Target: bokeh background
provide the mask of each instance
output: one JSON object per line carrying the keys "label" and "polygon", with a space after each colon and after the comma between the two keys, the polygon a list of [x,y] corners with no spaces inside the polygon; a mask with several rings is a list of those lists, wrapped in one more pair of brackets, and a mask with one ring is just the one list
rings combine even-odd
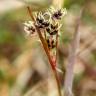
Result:
{"label": "bokeh background", "polygon": [[62,70],[62,74],[58,72],[60,80],[61,80],[62,92],[64,85],[63,85],[65,74],[65,67],[67,63],[68,57],[68,47],[71,42],[73,37],[76,20],[82,7],[84,7],[84,11],[82,15],[79,32],[80,30],[80,46],[78,50],[78,54],[75,66],[74,67],[74,76],[75,74],[73,85],[73,91],[75,95],[76,96],[96,96],[96,0],[0,0],[0,96],[57,96],[57,90],[55,80],[50,68],[49,64],[44,51],[41,45],[38,41],[37,37],[32,37],[27,38],[25,35],[23,28],[24,27],[23,23],[28,20],[31,20],[29,14],[28,14],[26,6],[30,6],[32,8],[33,12],[37,11],[41,11],[52,6],[56,7],[57,8],[66,8],[67,10],[67,15],[63,18],[62,23],[61,34],[58,51],[58,67]]}

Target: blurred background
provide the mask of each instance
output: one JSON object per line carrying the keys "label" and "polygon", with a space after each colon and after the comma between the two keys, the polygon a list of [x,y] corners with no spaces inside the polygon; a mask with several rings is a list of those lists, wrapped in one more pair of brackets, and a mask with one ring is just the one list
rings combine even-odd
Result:
{"label": "blurred background", "polygon": [[26,6],[30,6],[32,8],[33,12],[37,11],[41,11],[52,6],[56,7],[57,8],[66,8],[68,12],[61,22],[62,22],[61,34],[58,51],[58,64],[57,66],[64,72],[60,73],[58,71],[60,82],[61,80],[62,92],[64,87],[63,85],[65,73],[65,68],[67,63],[68,57],[68,47],[71,42],[73,38],[74,31],[76,20],[82,7],[84,7],[84,11],[82,14],[81,22],[79,26],[80,26],[80,30],[79,28],[81,38],[80,39],[80,46],[78,50],[78,54],[75,66],[74,67],[74,74],[75,74],[73,86],[73,91],[75,95],[76,96],[96,96],[96,0],[0,0],[0,96],[58,96],[57,91],[55,80],[50,68],[49,64],[44,51],[41,45],[38,41],[37,38],[39,37],[26,38],[23,28],[24,27],[23,23],[28,20],[31,20],[29,14],[28,14]]}

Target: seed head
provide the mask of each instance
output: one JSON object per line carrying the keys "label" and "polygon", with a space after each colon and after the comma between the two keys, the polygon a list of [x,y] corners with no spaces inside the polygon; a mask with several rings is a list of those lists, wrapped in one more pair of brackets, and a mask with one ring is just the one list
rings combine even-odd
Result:
{"label": "seed head", "polygon": [[51,6],[52,15],[52,19],[56,20],[60,20],[63,16],[67,14],[67,13],[66,9],[59,9],[57,10],[52,7]]}
{"label": "seed head", "polygon": [[[56,47],[56,36],[60,34],[59,28],[60,30],[61,24],[60,25],[59,21],[66,13],[67,12],[66,9],[59,9],[57,10],[53,8],[49,8],[51,9],[47,9],[47,11],[43,12],[37,12],[37,15],[36,13],[34,18],[36,19],[33,21],[29,21],[24,23],[24,29],[28,36],[29,35],[34,35],[32,34],[36,33],[37,29],[38,28],[42,34],[43,38],[47,41],[47,44],[49,49],[54,49],[52,48]],[[51,38],[50,40],[50,37],[55,37],[55,39],[53,39]]]}
{"label": "seed head", "polygon": [[31,21],[27,21],[29,22],[25,22],[24,25],[24,30],[28,36],[34,34],[36,30],[33,22]]}

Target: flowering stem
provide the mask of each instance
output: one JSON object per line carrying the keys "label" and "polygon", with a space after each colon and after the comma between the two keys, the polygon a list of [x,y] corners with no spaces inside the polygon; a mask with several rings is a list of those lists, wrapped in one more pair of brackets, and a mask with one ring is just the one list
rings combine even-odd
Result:
{"label": "flowering stem", "polygon": [[[39,37],[44,49],[47,56],[50,64],[55,77],[57,83],[58,91],[59,96],[61,96],[61,93],[59,80],[57,72],[54,65],[55,65],[54,62],[53,62],[51,57],[50,54],[47,43],[43,37],[41,33],[41,32],[37,26],[35,26]],[[27,7],[29,14],[32,20],[35,21],[35,20],[32,14],[31,15],[31,11],[30,7]]]}
{"label": "flowering stem", "polygon": [[42,35],[39,29],[37,27],[37,31],[40,39],[42,43],[44,49],[48,58],[48,59],[53,71],[57,84],[59,96],[61,96],[61,93],[59,80],[57,72],[54,65],[57,65],[52,63],[54,63],[51,58],[48,47],[47,48],[47,43],[46,42],[42,36]]}

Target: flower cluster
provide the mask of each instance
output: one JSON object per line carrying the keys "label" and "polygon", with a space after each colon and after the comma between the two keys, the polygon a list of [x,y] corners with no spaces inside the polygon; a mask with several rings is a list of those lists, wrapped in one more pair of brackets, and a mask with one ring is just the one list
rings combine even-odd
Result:
{"label": "flower cluster", "polygon": [[59,32],[61,25],[59,22],[60,19],[61,21],[61,19],[66,13],[66,9],[62,9],[56,10],[52,7],[50,9],[43,13],[44,12],[38,12],[35,17],[35,20],[33,21],[29,21],[23,24],[25,25],[24,28],[24,29],[27,34],[27,35],[32,36],[34,34],[36,34],[36,27],[40,30],[44,39],[46,40],[49,50],[52,49],[54,49],[56,46],[56,36],[60,34]]}

